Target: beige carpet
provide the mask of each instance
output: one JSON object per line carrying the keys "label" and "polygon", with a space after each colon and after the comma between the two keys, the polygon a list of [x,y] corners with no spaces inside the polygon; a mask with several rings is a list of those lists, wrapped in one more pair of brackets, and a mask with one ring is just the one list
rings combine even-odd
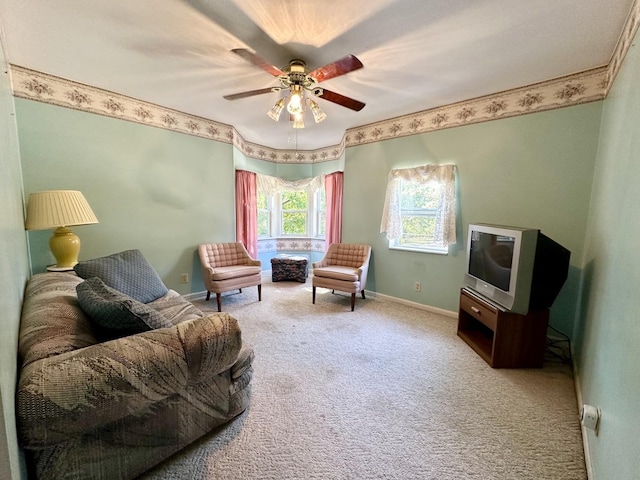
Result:
{"label": "beige carpet", "polygon": [[[310,280],[305,284],[286,282],[273,283],[265,279],[262,302],[257,302],[257,288],[244,289],[243,293],[225,296],[222,307],[238,319],[245,339],[254,345],[255,357],[251,407],[233,422],[182,451],[144,476],[144,480],[176,479],[457,479],[569,480],[587,479],[576,400],[570,367],[550,358],[541,370],[493,370],[456,335],[456,320],[378,299],[357,299],[355,312],[349,312],[349,297],[319,289],[316,305],[312,305]],[[215,309],[215,298],[212,302],[194,301],[199,308]]]}

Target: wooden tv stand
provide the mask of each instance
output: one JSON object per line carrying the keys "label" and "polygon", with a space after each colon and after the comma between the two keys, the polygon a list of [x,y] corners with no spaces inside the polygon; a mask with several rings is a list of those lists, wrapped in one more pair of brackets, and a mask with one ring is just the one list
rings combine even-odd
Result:
{"label": "wooden tv stand", "polygon": [[460,295],[460,303],[457,334],[493,368],[539,368],[543,366],[549,315],[548,309],[533,312],[523,315],[501,310],[476,294],[463,288]]}

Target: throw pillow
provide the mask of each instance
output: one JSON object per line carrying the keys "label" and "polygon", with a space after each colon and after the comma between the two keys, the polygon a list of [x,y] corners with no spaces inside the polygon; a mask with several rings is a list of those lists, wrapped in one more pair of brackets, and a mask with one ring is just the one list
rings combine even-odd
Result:
{"label": "throw pillow", "polygon": [[163,315],[156,310],[108,286],[99,277],[92,277],[77,285],[76,289],[78,301],[81,307],[97,325],[108,330],[126,334],[138,333],[158,328],[169,327],[173,325]]}
{"label": "throw pillow", "polygon": [[165,295],[169,291],[157,273],[147,261],[140,250],[128,250],[119,253],[78,263],[74,268],[75,272],[82,278],[98,277],[107,285],[143,303],[148,303]]}

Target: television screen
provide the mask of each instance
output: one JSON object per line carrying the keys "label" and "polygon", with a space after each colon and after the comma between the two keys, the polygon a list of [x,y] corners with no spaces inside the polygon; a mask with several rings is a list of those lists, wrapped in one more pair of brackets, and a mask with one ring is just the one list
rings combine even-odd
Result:
{"label": "television screen", "polygon": [[495,234],[478,231],[472,231],[470,240],[469,263],[469,269],[468,273],[504,291],[509,291],[512,269],[515,237]]}

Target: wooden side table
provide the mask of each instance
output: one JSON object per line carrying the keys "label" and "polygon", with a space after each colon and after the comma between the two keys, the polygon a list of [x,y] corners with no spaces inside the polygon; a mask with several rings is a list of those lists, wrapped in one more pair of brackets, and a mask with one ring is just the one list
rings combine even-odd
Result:
{"label": "wooden side table", "polygon": [[74,271],[73,267],[58,267],[55,265],[50,265],[46,267],[46,271],[51,272],[67,272]]}

